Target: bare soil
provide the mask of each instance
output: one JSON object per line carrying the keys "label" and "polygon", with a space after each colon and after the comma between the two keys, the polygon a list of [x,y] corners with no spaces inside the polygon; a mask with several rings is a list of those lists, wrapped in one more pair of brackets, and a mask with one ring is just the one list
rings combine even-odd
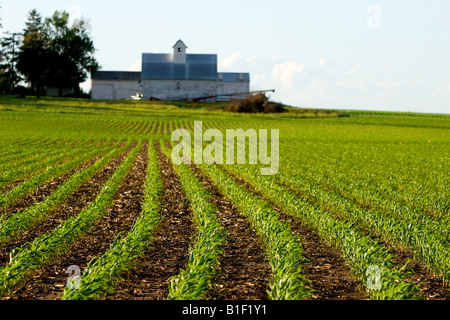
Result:
{"label": "bare soil", "polygon": [[202,181],[204,187],[212,196],[212,202],[218,209],[217,213],[219,220],[225,228],[227,233],[227,241],[224,247],[224,253],[221,258],[221,274],[213,282],[217,284],[217,290],[210,294],[210,299],[221,300],[267,300],[268,298],[266,291],[271,272],[268,260],[265,252],[261,244],[261,240],[246,218],[241,215],[231,202],[226,199],[219,191],[216,185],[198,169],[192,166],[195,172],[196,177]]}
{"label": "bare soil", "polygon": [[[6,264],[9,260],[9,252],[14,248],[19,247],[28,242],[32,242],[35,238],[44,234],[52,232],[60,223],[73,216],[76,216],[86,205],[94,200],[101,188],[119,165],[126,155],[122,154],[112,161],[93,177],[88,181],[80,186],[76,192],[66,201],[52,211],[50,215],[43,221],[37,225],[26,230],[20,237],[4,246],[0,247],[0,265]],[[43,197],[40,195],[36,195],[36,199]],[[29,206],[34,204],[37,202],[30,202]]]}
{"label": "bare soil", "polygon": [[[173,169],[169,159],[162,154],[159,143],[154,146],[145,145],[133,167],[120,187],[109,210],[87,234],[74,244],[67,255],[59,258],[52,264],[42,269],[5,299],[60,299],[68,277],[67,268],[72,265],[78,266],[82,271],[90,260],[105,253],[116,237],[124,237],[141,211],[147,160],[147,148],[156,146],[164,191],[161,212],[164,218],[156,230],[154,238],[142,257],[136,260],[134,268],[125,274],[116,287],[116,292],[105,298],[112,300],[159,300],[167,298],[169,281],[187,266],[188,249],[196,235],[189,204],[182,190],[178,176]],[[222,195],[215,184],[195,166],[190,166],[212,197],[212,203],[216,206],[219,220],[226,229],[227,239],[220,262],[221,270],[219,276],[214,279],[215,287],[210,293],[208,299],[221,300],[268,300],[266,291],[271,271],[261,240],[245,217]],[[338,251],[320,238],[317,233],[272,204],[281,219],[288,221],[294,234],[301,237],[304,254],[308,261],[302,265],[314,291],[311,300],[363,300],[368,298],[359,288],[360,283],[353,275]],[[16,240],[0,248],[0,265],[5,265],[9,260],[9,252],[14,248],[32,241],[38,236],[51,232],[63,221],[78,214],[89,203],[93,201],[104,184],[124,159],[126,153],[115,159],[89,181],[84,184],[64,203],[54,210],[44,222],[28,230]],[[424,269],[409,253],[385,243],[394,255],[394,259],[401,267],[411,259],[407,266],[414,272],[406,278],[419,284],[420,295],[429,300],[446,300],[450,299],[448,287],[430,272]],[[7,217],[44,199],[71,175],[66,175],[55,179],[20,200],[18,204],[7,209]],[[245,186],[247,190],[264,199],[262,195],[239,177],[231,175],[235,181]],[[146,127],[138,130],[151,130]]]}
{"label": "bare soil", "polygon": [[[5,220],[16,213],[24,210],[31,206],[40,202],[57,190],[58,187],[65,182],[76,172],[88,167],[94,163],[99,158],[97,157],[86,162],[79,167],[70,171],[70,172],[61,176],[53,178],[50,181],[24,196],[19,199],[12,205],[8,207],[1,210],[2,220]],[[15,187],[19,184],[25,180],[19,180],[6,187],[2,193],[6,193]]]}
{"label": "bare soil", "polygon": [[421,265],[416,259],[412,258],[411,254],[389,244],[384,245],[389,248],[391,253],[394,255],[393,260],[401,267],[406,265],[409,272],[405,278],[405,280],[416,282],[420,291],[418,295],[427,300],[450,300],[450,288],[440,279]]}
{"label": "bare soil", "polygon": [[[320,238],[318,234],[297,220],[283,213],[281,209],[272,204],[272,207],[278,212],[281,219],[288,221],[294,234],[301,236],[302,244],[304,255],[309,261],[303,264],[303,268],[305,271],[305,276],[312,282],[311,287],[314,290],[312,298],[322,300],[362,300],[367,299],[365,294],[358,289],[359,282],[351,273],[350,269],[345,262],[336,249],[326,243]],[[247,190],[269,202],[260,193],[247,183],[244,179],[230,174],[236,182],[246,187]]]}
{"label": "bare soil", "polygon": [[[406,265],[409,273],[403,278],[407,281],[412,281],[417,284],[419,291],[418,295],[424,299],[429,300],[450,300],[450,291],[448,286],[444,282],[418,262],[413,256],[413,254],[391,244],[379,238],[370,232],[371,231],[364,230],[365,234],[377,240],[387,248],[393,255],[392,259],[396,262],[398,267],[400,268]],[[371,207],[367,205],[364,209],[371,209]],[[285,187],[295,192],[295,191],[286,186]],[[337,216],[338,218],[343,219],[342,217]]]}
{"label": "bare soil", "polygon": [[145,299],[154,300],[166,299],[168,292],[168,285],[172,277],[179,274],[181,269],[187,267],[188,249],[195,236],[195,229],[191,217],[191,212],[187,200],[183,194],[179,180],[171,165],[170,160],[162,154],[159,144],[156,142],[155,146],[158,152],[158,160],[161,167],[161,177],[164,191],[162,205],[162,212],[164,219],[160,224],[156,230],[154,239],[145,253],[142,258],[138,259],[134,267],[116,287],[116,293],[108,296],[107,299],[118,300],[141,300]]}
{"label": "bare soil", "polygon": [[[145,145],[132,168],[119,188],[112,205],[107,212],[96,224],[91,230],[72,246],[69,252],[54,263],[40,270],[28,281],[14,291],[7,299],[23,299],[44,300],[60,299],[69,276],[68,267],[74,265],[80,268],[81,273],[92,258],[104,254],[111,244],[121,232],[125,233],[130,229],[132,224],[141,211],[141,204],[143,196],[143,185],[145,178],[145,172],[147,160],[147,149]],[[43,225],[34,229],[34,236],[54,230],[63,218],[76,215],[90,202],[94,200],[100,189],[121,163],[126,155],[125,153],[114,160],[87,185],[83,186],[69,202],[58,208],[57,213]]]}

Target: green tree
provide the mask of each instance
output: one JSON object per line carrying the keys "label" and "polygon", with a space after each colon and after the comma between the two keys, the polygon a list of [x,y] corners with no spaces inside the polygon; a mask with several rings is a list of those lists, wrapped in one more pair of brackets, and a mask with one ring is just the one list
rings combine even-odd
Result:
{"label": "green tree", "polygon": [[49,39],[45,25],[40,14],[35,9],[29,12],[28,20],[26,23],[26,27],[23,31],[23,39],[18,58],[17,69],[24,75],[26,79],[31,85],[31,91],[33,95],[40,96],[42,91],[46,73],[51,62],[49,59]]}
{"label": "green tree", "polygon": [[59,94],[61,97],[63,88],[74,88],[76,93],[80,92],[79,84],[87,79],[89,73],[94,73],[99,69],[99,65],[94,56],[95,48],[89,34],[87,25],[85,21],[81,19],[74,21],[72,25],[69,25],[69,14],[64,11],[55,11],[52,17],[46,19],[45,23],[49,37],[49,50],[48,57],[52,63],[48,67],[44,76],[46,85],[59,88]]}
{"label": "green tree", "polygon": [[4,86],[7,81],[8,83],[8,89],[4,88],[5,92],[3,93],[8,93],[13,94],[16,86],[18,82],[22,80],[20,76],[17,71],[16,65],[18,60],[18,49],[20,42],[20,34],[16,33],[5,32],[6,36],[2,37],[0,41],[0,45],[1,49],[0,54],[0,66],[1,74],[3,79],[0,81]]}

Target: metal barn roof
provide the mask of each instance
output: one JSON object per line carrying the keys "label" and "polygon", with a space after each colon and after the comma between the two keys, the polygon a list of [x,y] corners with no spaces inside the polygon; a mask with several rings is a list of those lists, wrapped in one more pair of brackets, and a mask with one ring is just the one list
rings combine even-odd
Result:
{"label": "metal barn roof", "polygon": [[142,56],[142,71],[141,75],[142,79],[156,79],[179,80],[217,80],[217,54],[186,54],[186,63],[173,63],[173,54],[154,54],[144,53]]}

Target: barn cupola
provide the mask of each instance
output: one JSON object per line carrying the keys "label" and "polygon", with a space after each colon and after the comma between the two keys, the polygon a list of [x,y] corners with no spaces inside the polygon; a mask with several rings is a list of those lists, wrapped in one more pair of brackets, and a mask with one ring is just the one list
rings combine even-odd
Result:
{"label": "barn cupola", "polygon": [[178,40],[173,47],[174,48],[174,52],[173,59],[174,63],[186,63],[186,51],[187,47],[182,40]]}

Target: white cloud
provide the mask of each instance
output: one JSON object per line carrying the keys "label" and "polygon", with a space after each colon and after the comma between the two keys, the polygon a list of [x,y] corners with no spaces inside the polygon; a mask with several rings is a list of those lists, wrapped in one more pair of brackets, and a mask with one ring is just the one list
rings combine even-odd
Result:
{"label": "white cloud", "polygon": [[225,69],[229,69],[235,65],[238,60],[244,59],[244,58],[243,54],[239,51],[237,51],[231,54],[231,55],[224,58],[221,64],[221,68]]}
{"label": "white cloud", "polygon": [[378,82],[378,86],[384,88],[387,92],[391,93],[395,91],[399,88],[400,88],[400,83],[395,81],[387,80],[379,83]]}
{"label": "white cloud", "polygon": [[317,65],[320,67],[321,67],[325,66],[326,62],[326,59],[325,58],[321,58],[321,60],[320,58]]}
{"label": "white cloud", "polygon": [[358,90],[365,91],[368,89],[367,83],[364,81],[354,81],[351,83],[351,87]]}
{"label": "white cloud", "polygon": [[394,71],[398,72],[399,71],[403,70],[412,66],[414,66],[415,63],[412,61],[406,61],[400,64],[391,65],[387,65],[382,67],[382,71],[388,73]]}
{"label": "white cloud", "polygon": [[350,69],[348,70],[347,75],[350,75],[357,71],[360,67],[360,65],[356,65],[354,66]]}
{"label": "white cloud", "polygon": [[255,65],[257,60],[257,56],[255,54],[253,55],[252,55],[246,58],[245,61],[249,63],[250,64]]}
{"label": "white cloud", "polygon": [[267,74],[265,73],[256,73],[252,75],[252,79],[251,80],[258,83],[267,81]]}
{"label": "white cloud", "polygon": [[434,89],[433,94],[438,94],[443,93],[450,92],[450,84],[449,84],[444,87],[439,87],[435,88],[435,91]]}
{"label": "white cloud", "polygon": [[315,80],[310,84],[309,88],[308,86],[309,93],[310,91],[313,95],[320,96],[324,95],[326,92],[325,88],[326,84],[319,82],[321,81]]}
{"label": "white cloud", "polygon": [[272,76],[273,79],[281,84],[285,88],[290,90],[293,86],[293,77],[303,71],[304,65],[300,65],[293,61],[285,63],[277,64],[273,67]]}
{"label": "white cloud", "polygon": [[142,60],[140,59],[136,60],[127,70],[128,71],[141,71],[142,65]]}
{"label": "white cloud", "polygon": [[403,63],[403,66],[406,67],[413,66],[414,64],[414,62],[412,61],[407,61]]}

